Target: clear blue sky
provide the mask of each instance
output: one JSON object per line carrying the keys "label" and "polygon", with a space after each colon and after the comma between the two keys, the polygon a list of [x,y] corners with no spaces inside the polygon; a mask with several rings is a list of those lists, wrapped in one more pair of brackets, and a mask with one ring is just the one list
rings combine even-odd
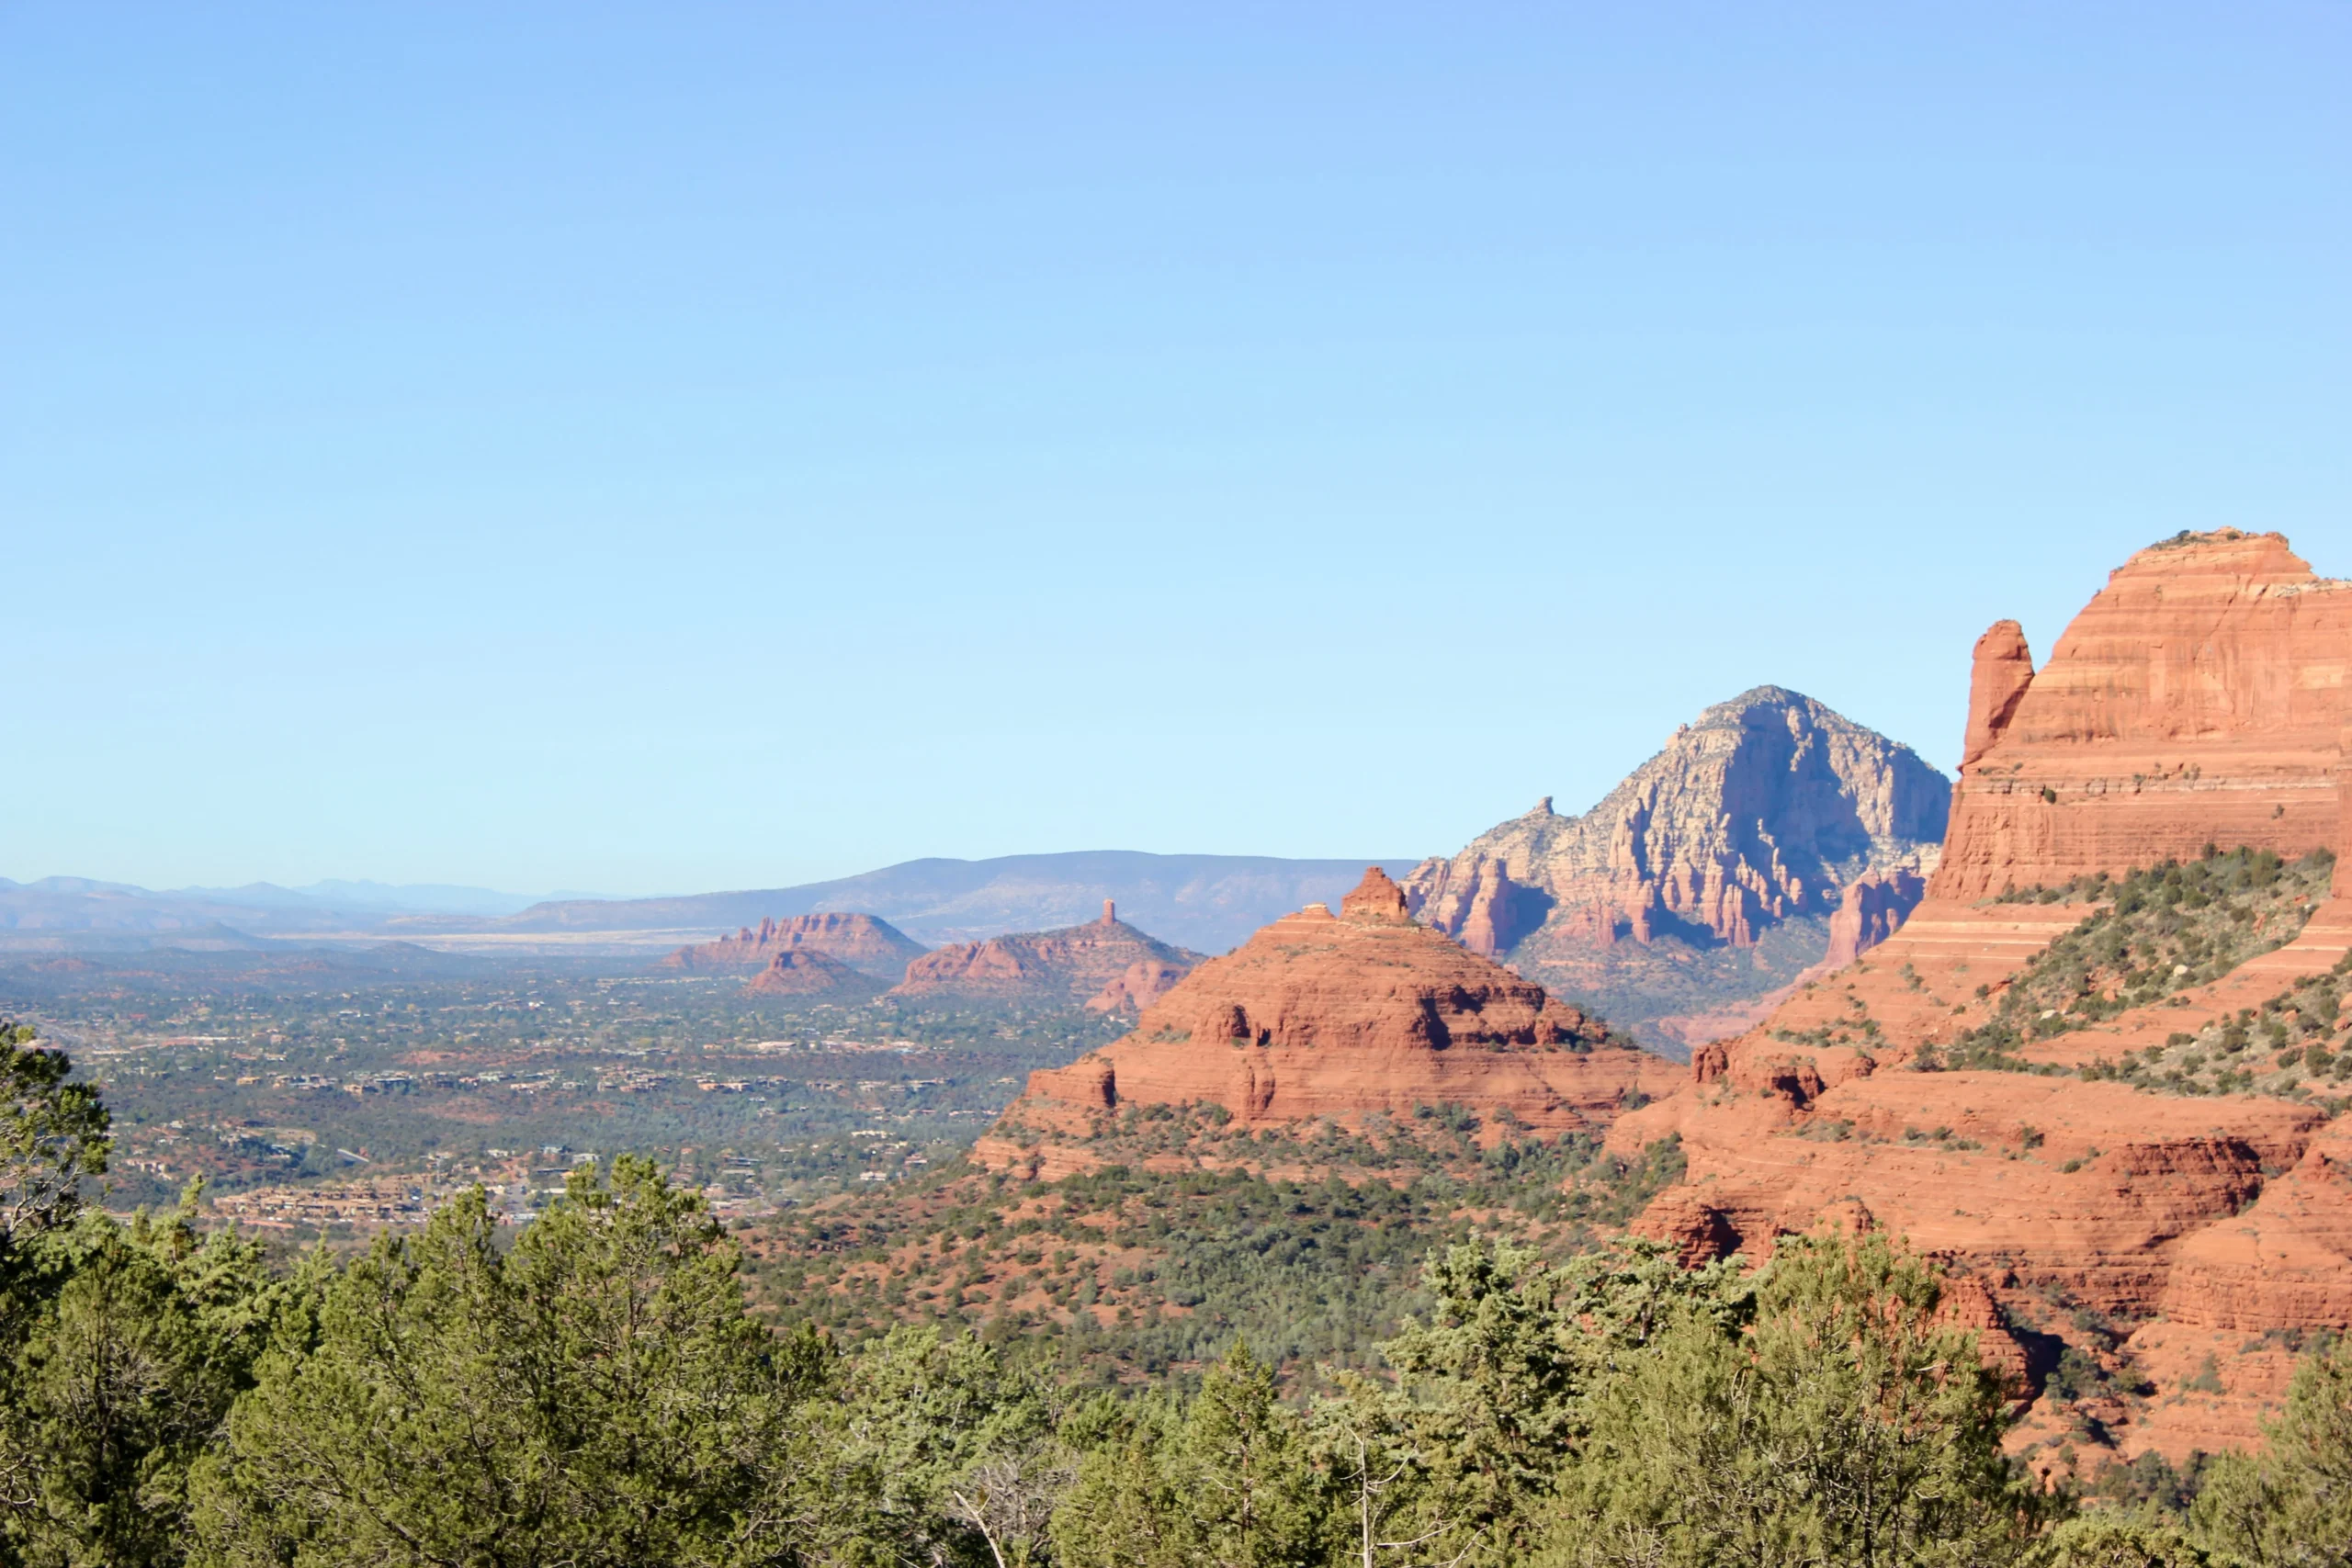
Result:
{"label": "clear blue sky", "polygon": [[0,875],[89,874],[160,885],[351,876],[639,892],[776,885],[915,857],[1103,847],[1316,855],[1442,852],[1547,792],[1581,808],[1702,705],[1764,681],[1795,686],[1951,765],[1974,635],[2015,614],[2038,651],[2131,549],[2184,527],[2281,528],[2321,570],[2352,574],[2351,6],[2331,4],[1475,6],[0,4],[0,526],[11,617]]}

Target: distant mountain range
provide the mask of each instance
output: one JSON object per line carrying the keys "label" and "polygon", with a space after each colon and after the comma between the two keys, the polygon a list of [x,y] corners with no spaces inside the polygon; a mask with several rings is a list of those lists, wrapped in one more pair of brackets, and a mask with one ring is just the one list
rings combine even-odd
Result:
{"label": "distant mountain range", "polygon": [[260,882],[235,888],[192,887],[158,891],[131,885],[54,875],[26,884],[0,877],[0,950],[119,951],[163,947],[211,950],[262,947],[266,940],[373,933],[388,920],[424,911],[474,920],[507,915],[545,900],[539,897],[442,885],[395,886],[366,881],[328,881],[296,889]]}
{"label": "distant mountain range", "polygon": [[368,880],[328,879],[293,889],[262,882],[233,888],[187,887],[171,896],[209,897],[225,903],[261,908],[303,908],[338,910],[375,910],[496,917],[513,914],[546,901],[594,898],[601,896],[572,889],[543,894],[516,894],[467,886],[427,884],[392,885]]}
{"label": "distant mountain range", "polygon": [[1420,919],[1668,1051],[1711,1040],[1733,1010],[1758,1007],[1831,952],[1833,917],[1849,901],[1881,937],[1908,911],[1943,835],[1950,784],[1911,751],[1797,693],[1766,685],[1708,709],[1585,815],[1561,816],[1546,801],[1446,858],[1312,859],[1103,851],[910,861],[848,877],[788,886],[640,898],[524,897],[477,887],[344,881],[163,891],[69,878],[0,884],[0,952],[242,948],[401,941],[451,953],[594,956],[651,963],[679,949],[816,915],[870,915],[929,949],[1092,926],[1109,901],[1139,934],[1198,954],[1229,953],[1267,924],[1315,903],[1334,904],[1375,863],[1403,884]]}
{"label": "distant mountain range", "polygon": [[908,862],[859,875],[790,887],[648,899],[551,901],[461,932],[450,922],[416,918],[390,922],[414,940],[431,942],[470,934],[518,942],[534,936],[557,938],[662,931],[723,932],[776,919],[831,911],[875,914],[920,942],[934,945],[1080,925],[1098,918],[1105,899],[1114,900],[1124,919],[1161,940],[1203,952],[1227,952],[1273,919],[1310,902],[1337,900],[1374,863],[1403,871],[1412,860],[1315,860],[1102,851],[999,857],[978,861],[933,858]]}
{"label": "distant mountain range", "polygon": [[[1203,952],[1226,952],[1269,920],[1310,902],[1336,900],[1374,861],[1149,853],[1107,851],[962,860],[922,859],[845,878],[779,888],[627,900],[569,895],[537,900],[475,887],[326,881],[298,889],[269,885],[153,891],[129,885],[54,876],[25,885],[0,878],[0,951],[259,947],[267,940],[397,939],[441,948],[485,952],[637,953],[715,937],[767,919],[838,910],[877,915],[929,946],[1077,925],[1097,918],[1105,898],[1152,936]],[[1380,863],[1399,873],[1413,863],[1400,856]]]}

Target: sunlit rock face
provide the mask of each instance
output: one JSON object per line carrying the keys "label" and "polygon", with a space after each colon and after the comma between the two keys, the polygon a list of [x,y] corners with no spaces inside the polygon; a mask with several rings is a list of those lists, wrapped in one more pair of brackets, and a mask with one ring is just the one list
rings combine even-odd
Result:
{"label": "sunlit rock face", "polygon": [[1319,904],[1269,924],[1235,953],[1205,961],[1142,1013],[1133,1032],[1064,1068],[1033,1073],[1027,1089],[975,1154],[985,1163],[1049,1171],[1090,1168],[1086,1145],[1100,1118],[1130,1105],[1215,1104],[1245,1127],[1328,1120],[1358,1128],[1378,1114],[1409,1119],[1419,1107],[1458,1106],[1487,1120],[1549,1133],[1605,1127],[1623,1103],[1678,1084],[1680,1071],[1511,972],[1409,918],[1401,888],[1374,867],[1336,914]]}

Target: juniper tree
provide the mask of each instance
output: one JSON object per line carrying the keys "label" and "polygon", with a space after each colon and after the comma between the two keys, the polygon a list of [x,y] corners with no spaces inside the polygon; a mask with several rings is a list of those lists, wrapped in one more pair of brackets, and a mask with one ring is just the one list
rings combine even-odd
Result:
{"label": "juniper tree", "polygon": [[565,1195],[503,1256],[479,1188],[436,1213],[419,1236],[382,1239],[326,1287],[311,1318],[300,1311],[259,1361],[255,1387],[233,1408],[221,1450],[198,1470],[196,1559],[218,1564],[464,1564],[470,1568],[609,1568],[793,1562],[804,1519],[776,1501],[796,1458],[793,1411],[822,1378],[822,1355],[807,1337],[775,1341],[743,1310],[735,1250],[695,1193],[671,1190],[652,1164],[623,1156],[605,1186],[591,1167],[573,1172]]}
{"label": "juniper tree", "polygon": [[2055,1507],[2010,1472],[1999,1443],[2007,1423],[2002,1382],[1979,1358],[1973,1338],[1936,1321],[1939,1285],[1931,1268],[1881,1238],[1785,1238],[1757,1282],[1754,1322],[1743,1329],[1686,1312],[1595,1393],[1589,1430],[1564,1480],[1555,1558],[1566,1564],[1714,1564],[1967,1565],[2013,1561]]}
{"label": "juniper tree", "polygon": [[1083,1415],[1074,1436],[1088,1448],[1073,1487],[1052,1523],[1056,1561],[1069,1568],[1303,1568],[1327,1561],[1328,1530],[1299,1417],[1278,1402],[1272,1372],[1237,1339],[1223,1360],[1206,1370],[1197,1394],[1184,1402],[1164,1393],[1125,1412],[1099,1406]]}
{"label": "juniper tree", "polygon": [[811,1539],[831,1562],[1020,1566],[1045,1559],[1048,1519],[1070,1479],[1070,1460],[1056,1436],[1049,1390],[975,1335],[944,1336],[934,1327],[897,1329],[842,1360],[832,1396],[809,1416],[808,1460],[784,1490],[812,1525]]}
{"label": "juniper tree", "polygon": [[2352,1348],[2340,1338],[2326,1351],[2306,1357],[2296,1371],[2282,1416],[2267,1427],[2267,1448],[2259,1453],[2218,1456],[2190,1512],[2194,1531],[2203,1544],[2263,1568],[2342,1568],[2352,1563]]}
{"label": "juniper tree", "polygon": [[70,1081],[71,1063],[63,1052],[39,1046],[33,1027],[0,1018],[0,1269],[17,1258],[34,1236],[70,1223],[79,1210],[84,1179],[105,1173],[110,1120],[94,1086]]}
{"label": "juniper tree", "polygon": [[13,1560],[28,1564],[170,1565],[184,1557],[188,1474],[215,1435],[261,1348],[275,1293],[257,1245],[224,1230],[198,1241],[193,1224],[200,1185],[192,1184],[177,1214],[158,1224],[141,1214],[127,1227],[95,1213],[41,1236],[31,1247],[44,1288],[6,1368],[6,1398],[0,1400],[0,1538]]}

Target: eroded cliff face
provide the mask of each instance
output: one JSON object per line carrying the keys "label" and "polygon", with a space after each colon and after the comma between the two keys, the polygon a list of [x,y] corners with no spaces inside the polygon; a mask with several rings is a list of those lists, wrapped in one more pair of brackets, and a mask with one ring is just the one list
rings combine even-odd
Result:
{"label": "eroded cliff face", "polygon": [[[1423,862],[1405,883],[1415,913],[1467,946],[1599,1010],[1647,1043],[1672,1052],[1751,1021],[1838,940],[1847,957],[1901,923],[1939,850],[1950,785],[1913,752],[1798,694],[1767,685],[1710,708],[1583,817],[1560,816],[1547,797],[1532,812],[1487,832],[1458,854]],[[1868,893],[1868,912],[1848,908],[1858,886]]]}
{"label": "eroded cliff face", "polygon": [[[2014,976],[2096,906],[1988,897],[2245,845],[2291,856],[2336,843],[2343,674],[2352,649],[2352,586],[2315,578],[2278,536],[2223,533],[2167,542],[2132,557],[2068,628],[2037,673],[2015,623],[1999,623],[1976,645],[1962,774],[1943,862],[1910,918],[1846,967],[1814,976],[1750,1032],[1697,1051],[1684,1089],[1617,1122],[1609,1139],[1624,1152],[1674,1133],[1688,1160],[1686,1179],[1655,1201],[1637,1227],[1676,1241],[1690,1258],[1769,1250],[1775,1235],[1866,1216],[1974,1278],[2043,1371],[2065,1343],[2115,1371],[2117,1390],[2153,1384],[2154,1397],[2118,1394],[2093,1413],[2121,1455],[2248,1444],[2285,1384],[2288,1343],[2312,1329],[2352,1326],[2352,1219],[2344,1171],[2352,1156],[2324,1094],[2155,1093],[2100,1076],[2103,1066],[2245,1016],[2352,953],[2352,899],[2311,904],[2294,939],[2211,978],[2048,1039],[2030,1034],[2010,1049],[2031,1071],[1944,1070],[1997,1015]],[[2080,1411],[2046,1398],[2017,1437],[2019,1445],[2077,1440]],[[1840,919],[1866,930],[1872,898],[1858,893]]]}
{"label": "eroded cliff face", "polygon": [[1012,934],[942,948],[910,962],[893,995],[920,998],[957,997],[1088,1007],[1098,1011],[1135,1010],[1151,1004],[1201,961],[1201,955],[1167,944],[1116,919],[1114,907],[1106,899],[1101,920],[1047,932]]}
{"label": "eroded cliff face", "polygon": [[1456,856],[1423,863],[1404,884],[1415,909],[1432,925],[1487,956],[1505,953],[1540,928],[1569,929],[1600,944],[1679,932],[1737,945],[1752,945],[1764,927],[1791,916],[1834,911],[1846,884],[1863,874],[1928,863],[1943,835],[1949,784],[1914,752],[1796,693],[1767,685],[1710,708],[1583,817],[1557,816],[1547,798],[1530,813],[1485,833]]}
{"label": "eroded cliff face", "polygon": [[2196,856],[2205,843],[2272,849],[2290,858],[2335,842],[2339,820],[2335,784],[2346,720],[2345,678],[2352,659],[2352,584],[2316,577],[2279,535],[2227,531],[2163,543],[2135,554],[2066,628],[2043,668],[2034,671],[2016,622],[2000,622],[1977,644],[1962,777],[1953,796],[1951,830],[1929,891],[1939,898],[1969,902],[2001,891]]}
{"label": "eroded cliff face", "polygon": [[1269,924],[1234,953],[1205,961],[1140,1015],[1134,1032],[1066,1068],[1033,1073],[1026,1091],[974,1153],[983,1163],[1056,1175],[1091,1168],[1087,1141],[1102,1118],[1127,1105],[1216,1104],[1244,1127],[1329,1120],[1357,1129],[1376,1114],[1409,1118],[1418,1107],[1456,1104],[1492,1121],[1505,1111],[1529,1128],[1554,1132],[1605,1126],[1629,1095],[1662,1091],[1679,1080],[1679,1070],[1510,972],[1410,919],[1399,886],[1374,867],[1336,915],[1319,904]]}
{"label": "eroded cliff face", "polygon": [[1841,891],[1838,908],[1830,920],[1829,948],[1817,970],[1807,975],[1805,980],[1846,966],[1891,938],[1922,900],[1926,883],[1917,872],[1905,865],[1881,873],[1865,874],[1848,884]]}
{"label": "eroded cliff face", "polygon": [[909,962],[928,951],[885,921],[863,913],[824,912],[781,919],[763,919],[758,928],[742,927],[735,935],[679,949],[662,960],[663,966],[704,973],[768,970],[780,954],[799,951],[816,952],[887,983],[899,978]]}

